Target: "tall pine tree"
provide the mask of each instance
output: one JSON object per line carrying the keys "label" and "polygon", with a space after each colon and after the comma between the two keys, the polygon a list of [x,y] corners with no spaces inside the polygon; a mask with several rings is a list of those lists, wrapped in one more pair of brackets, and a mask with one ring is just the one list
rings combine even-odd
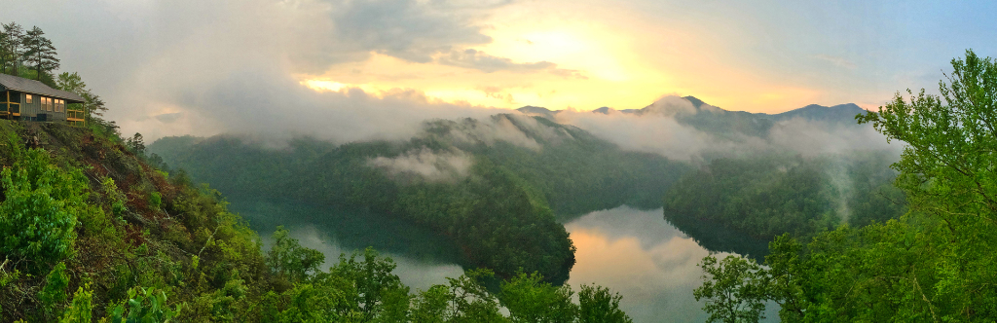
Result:
{"label": "tall pine tree", "polygon": [[2,56],[2,60],[0,60],[3,64],[0,68],[4,74],[19,75],[19,71],[20,59],[24,52],[23,46],[24,32],[23,28],[17,23],[12,22],[8,24],[3,24],[3,36],[0,40],[0,56]]}
{"label": "tall pine tree", "polygon": [[60,65],[55,48],[50,40],[44,37],[44,33],[39,27],[35,26],[25,34],[23,47],[25,47],[24,55],[24,59],[35,72],[35,79],[52,85],[52,71],[58,69]]}

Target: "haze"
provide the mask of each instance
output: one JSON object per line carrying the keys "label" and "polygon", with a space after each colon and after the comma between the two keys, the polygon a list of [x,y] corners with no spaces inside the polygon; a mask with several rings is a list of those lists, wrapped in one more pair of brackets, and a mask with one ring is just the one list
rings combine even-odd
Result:
{"label": "haze", "polygon": [[273,130],[278,133],[318,134],[346,141],[376,138],[403,138],[417,131],[417,123],[425,119],[494,115],[489,108],[507,109],[530,105],[553,109],[640,108],[667,94],[692,95],[725,109],[758,112],[781,112],[813,103],[828,105],[853,102],[865,108],[877,107],[903,86],[933,89],[947,61],[969,47],[981,52],[993,52],[997,27],[986,15],[996,8],[990,1],[909,5],[905,2],[778,3],[774,2],[592,1],[303,0],[135,1],[99,0],[65,1],[8,1],[0,19],[43,28],[58,47],[64,71],[79,71],[93,89],[110,104],[109,119],[116,120],[126,134],[140,131],[150,139],[179,134],[211,135],[221,133]]}

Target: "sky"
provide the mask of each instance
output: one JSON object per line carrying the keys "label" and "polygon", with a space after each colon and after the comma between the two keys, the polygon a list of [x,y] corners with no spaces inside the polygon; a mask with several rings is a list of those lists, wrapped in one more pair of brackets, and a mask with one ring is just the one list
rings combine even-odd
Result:
{"label": "sky", "polygon": [[703,1],[513,0],[1,0],[0,21],[41,27],[58,48],[63,71],[80,73],[89,86],[109,104],[108,117],[119,124],[123,133],[142,132],[148,138],[188,134],[248,133],[313,134],[344,141],[401,138],[415,131],[419,121],[429,118],[479,117],[527,105],[559,109],[591,110],[604,106],[620,109],[641,108],[666,95],[691,95],[727,110],[778,113],[811,104],[832,105],[852,102],[871,110],[889,100],[897,90],[926,88],[934,93],[950,61],[971,49],[983,56],[997,56],[997,22],[988,16],[997,11],[997,3],[986,1]]}

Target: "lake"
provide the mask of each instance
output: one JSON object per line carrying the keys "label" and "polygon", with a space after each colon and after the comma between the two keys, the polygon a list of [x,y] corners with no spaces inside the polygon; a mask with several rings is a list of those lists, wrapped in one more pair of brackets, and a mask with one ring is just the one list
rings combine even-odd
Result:
{"label": "lake", "polygon": [[[623,296],[621,307],[638,323],[663,322],[704,322],[707,316],[701,309],[703,304],[694,300],[691,291],[702,283],[702,272],[696,264],[710,252],[663,218],[662,210],[642,210],[623,206],[612,209],[592,212],[569,221],[565,226],[577,248],[575,265],[567,282],[577,291],[582,284],[595,284],[607,287]],[[395,261],[398,266],[394,272],[410,288],[424,290],[433,285],[446,283],[446,277],[456,277],[462,274],[459,251],[448,240],[403,222],[359,211],[304,206],[290,203],[279,204],[249,199],[233,199],[230,209],[246,218],[253,229],[259,232],[268,246],[270,234],[279,223],[285,225],[302,245],[325,253],[328,266],[334,263],[340,254],[371,246]],[[777,317],[777,307],[769,306],[768,318]]]}

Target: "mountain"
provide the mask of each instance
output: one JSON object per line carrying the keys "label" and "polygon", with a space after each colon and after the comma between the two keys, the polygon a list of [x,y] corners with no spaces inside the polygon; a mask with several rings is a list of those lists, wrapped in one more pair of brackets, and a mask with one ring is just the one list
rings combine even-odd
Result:
{"label": "mountain", "polygon": [[607,107],[602,107],[591,111],[594,113],[609,114],[616,111],[615,109]]}
{"label": "mountain", "polygon": [[[489,267],[501,278],[513,277],[518,271],[538,272],[551,282],[564,282],[574,262],[574,250],[566,232],[560,222],[581,214],[626,204],[644,208],[657,208],[667,188],[692,167],[654,154],[626,151],[577,127],[559,124],[541,116],[530,117],[517,114],[501,114],[485,119],[436,120],[425,123],[422,132],[409,140],[358,142],[340,145],[312,138],[300,138],[289,142],[287,148],[273,149],[233,136],[218,136],[210,138],[168,137],[156,141],[148,147],[170,165],[184,169],[196,180],[211,183],[212,187],[242,199],[284,201],[320,207],[329,206],[362,209],[374,216],[404,221],[450,239],[462,252],[461,264],[468,268]],[[519,111],[542,114],[547,109],[530,107]]]}
{"label": "mountain", "polygon": [[742,111],[730,111],[709,104],[693,96],[677,97],[671,96],[660,99],[652,104],[637,111],[636,115],[661,115],[674,118],[680,123],[691,126],[701,131],[721,136],[735,136],[739,134],[760,137],[765,136],[770,128],[779,123],[794,120],[804,120],[838,126],[844,125],[851,126],[858,126],[855,121],[855,116],[867,111],[852,103],[842,104],[829,107],[813,104],[800,108],[777,114],[753,113]]}
{"label": "mountain", "polygon": [[618,112],[626,114],[632,114],[636,113],[641,110],[639,109],[631,109],[617,110],[612,108],[606,107],[602,107],[592,111],[592,113],[609,114],[613,113]]}
{"label": "mountain", "polygon": [[559,111],[552,111],[548,109],[542,107],[530,106],[525,106],[516,110],[524,114],[532,116],[538,116],[553,120],[555,116]]}
{"label": "mountain", "polygon": [[813,104],[793,110],[773,115],[761,114],[773,120],[780,121],[797,118],[817,122],[850,123],[855,123],[854,117],[867,111],[853,103],[848,103],[829,107]]}

